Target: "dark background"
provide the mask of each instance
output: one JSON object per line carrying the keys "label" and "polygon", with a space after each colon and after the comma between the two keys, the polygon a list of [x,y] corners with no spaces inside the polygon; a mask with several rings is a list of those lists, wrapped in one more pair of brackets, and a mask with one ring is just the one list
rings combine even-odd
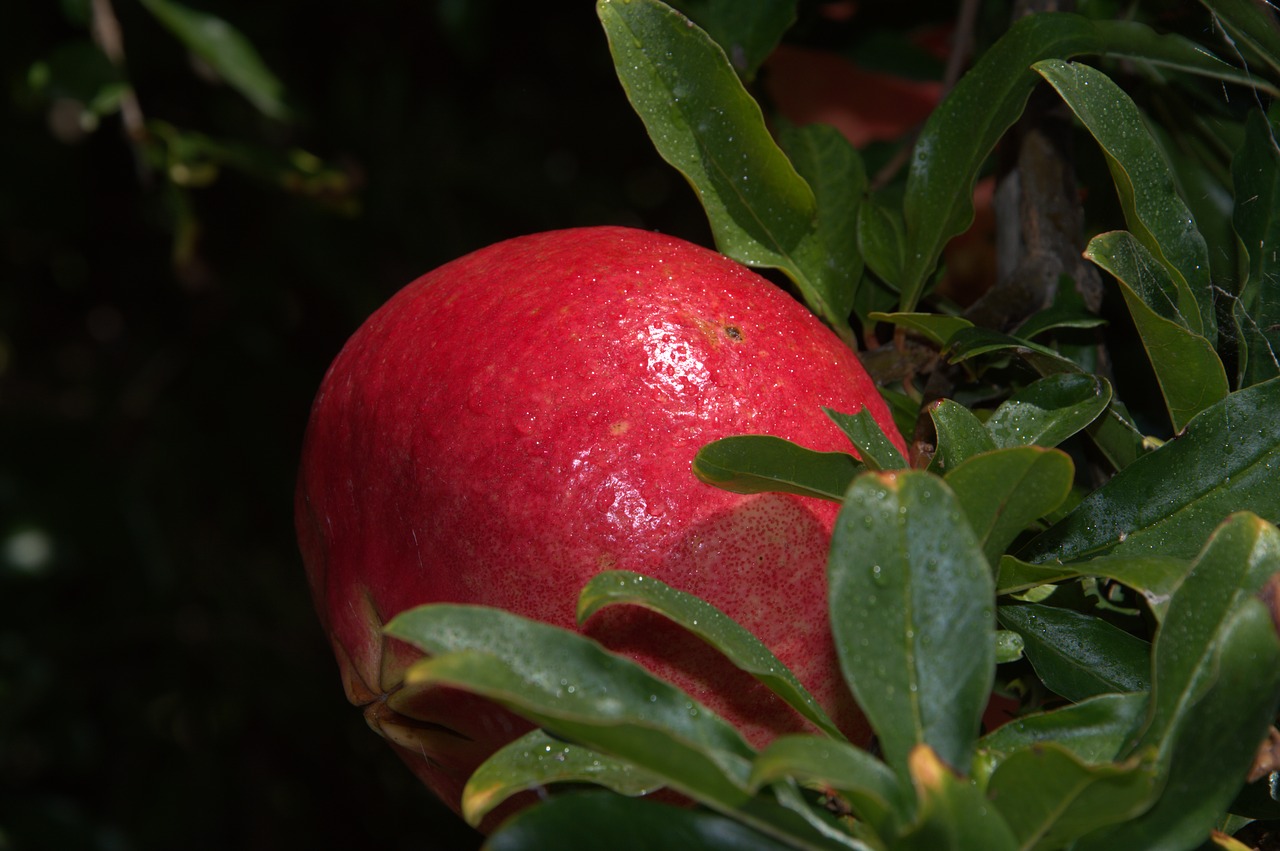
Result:
{"label": "dark background", "polygon": [[68,44],[86,44],[89,0],[0,3],[0,65],[5,86],[0,136],[0,849],[467,848],[478,838],[425,792],[348,704],[311,605],[292,529],[292,486],[308,407],[325,368],[360,321],[401,285],[443,262],[500,239],[543,229],[613,223],[655,228],[710,245],[705,219],[682,180],[658,159],[616,80],[592,3],[539,4],[485,0],[371,0],[361,3],[188,0],[243,31],[284,84],[299,117],[290,123],[265,119],[236,92],[200,73],[178,41],[135,0],[112,0],[123,33],[128,75],[147,118],[276,153],[305,148],[346,176],[337,191],[317,199],[225,167],[208,186],[175,192],[160,169],[142,167],[116,115],[83,133],[32,80],[32,68]]}

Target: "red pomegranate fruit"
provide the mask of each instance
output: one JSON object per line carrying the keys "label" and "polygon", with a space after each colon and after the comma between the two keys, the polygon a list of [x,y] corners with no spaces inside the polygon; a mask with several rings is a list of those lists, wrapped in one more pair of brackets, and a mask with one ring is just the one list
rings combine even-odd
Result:
{"label": "red pomegranate fruit", "polygon": [[[390,702],[416,652],[381,635],[382,624],[401,611],[430,601],[486,604],[573,629],[577,593],[591,576],[610,568],[632,569],[707,599],[755,633],[788,665],[853,739],[865,739],[867,729],[841,679],[827,624],[825,565],[836,504],[786,495],[736,495],[699,482],[690,470],[698,448],[720,437],[752,433],[776,435],[821,451],[852,451],[822,406],[853,414],[865,406],[904,452],[884,403],[851,350],[783,290],[719,254],[668,236],[613,226],[546,232],[505,241],[449,263],[406,286],[355,333],[326,374],[310,415],[296,495],[296,526],[314,600],[340,666],[348,697],[430,788],[457,810],[463,783],[484,758],[528,727],[509,713],[470,695],[445,688]],[[583,631],[676,684],[734,724],[756,745],[808,726],[786,705],[688,633],[646,610],[616,606],[593,617]]]}

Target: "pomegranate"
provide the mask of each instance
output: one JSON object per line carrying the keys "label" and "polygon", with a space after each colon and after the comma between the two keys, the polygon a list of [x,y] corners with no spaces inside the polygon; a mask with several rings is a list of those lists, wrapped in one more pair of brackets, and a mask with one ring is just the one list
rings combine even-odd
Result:
{"label": "pomegranate", "polygon": [[[572,629],[578,589],[594,574],[610,568],[633,569],[705,598],[751,629],[790,667],[852,739],[866,739],[867,728],[842,682],[827,624],[825,564],[836,504],[786,495],[736,495],[697,481],[689,467],[699,447],[722,436],[768,433],[826,452],[852,448],[820,406],[854,414],[865,406],[904,453],[886,407],[852,351],[784,291],[722,255],[668,236],[613,226],[546,232],[505,241],[451,262],[409,284],[371,317],[348,342],[322,381],[306,435],[296,496],[296,526],[314,600],[342,671],[347,695],[430,788],[457,810],[463,783],[485,757],[528,727],[509,713],[468,694],[442,688],[388,705],[416,651],[382,636],[381,625],[403,609],[438,601],[488,604]],[[789,707],[689,634],[644,609],[613,607],[589,620],[585,632],[678,685],[737,726],[755,744],[809,728]]]}

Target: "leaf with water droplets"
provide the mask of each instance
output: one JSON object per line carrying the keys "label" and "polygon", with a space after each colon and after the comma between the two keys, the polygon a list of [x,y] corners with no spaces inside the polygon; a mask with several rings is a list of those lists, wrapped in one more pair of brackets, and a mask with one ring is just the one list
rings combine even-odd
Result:
{"label": "leaf with water droplets", "polygon": [[1100,376],[1084,373],[1060,373],[1042,378],[1019,390],[998,407],[985,424],[996,445],[1001,447],[1030,446],[1055,447],[1096,420],[1106,409],[1112,397],[1111,385]]}
{"label": "leaf with water droplets", "polygon": [[994,677],[995,627],[992,609],[993,580],[979,543],[952,491],[938,477],[918,471],[860,475],[851,487],[834,529],[828,572],[832,630],[843,674],[876,733],[888,763],[905,779],[909,752],[921,743],[930,745],[948,764],[966,772]]}
{"label": "leaf with water droplets", "polygon": [[474,772],[467,782],[462,795],[462,813],[469,824],[476,826],[498,806],[514,795],[559,783],[589,783],[605,787],[619,794],[630,796],[645,795],[662,787],[661,781],[632,764],[553,737],[540,729],[535,729],[497,751]]}
{"label": "leaf with water droplets", "polygon": [[868,409],[864,408],[854,415],[842,414],[824,406],[823,412],[837,424],[858,450],[859,455],[868,468],[876,471],[905,469],[908,465],[901,453],[893,443],[885,434]]}
{"label": "leaf with water droplets", "polygon": [[941,472],[953,469],[972,456],[998,448],[984,424],[967,408],[951,400],[943,399],[931,404],[928,409],[936,435],[936,450],[928,468],[932,472]]}
{"label": "leaf with water droplets", "polygon": [[756,636],[711,604],[693,595],[678,590],[658,580],[628,571],[605,571],[593,577],[582,590],[578,602],[577,621],[582,624],[599,610],[611,605],[636,605],[659,613],[693,633],[723,654],[733,664],[761,682],[829,737],[844,740],[844,736],[815,699],[793,674]]}

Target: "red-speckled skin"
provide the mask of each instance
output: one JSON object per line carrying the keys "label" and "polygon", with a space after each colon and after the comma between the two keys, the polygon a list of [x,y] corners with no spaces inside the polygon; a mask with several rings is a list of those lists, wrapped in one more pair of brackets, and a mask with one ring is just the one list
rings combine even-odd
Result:
{"label": "red-speckled skin", "polygon": [[[853,738],[867,731],[842,683],[827,627],[824,570],[836,504],[782,495],[739,496],[699,482],[689,468],[697,449],[716,438],[745,433],[773,434],[824,452],[852,448],[819,406],[854,414],[865,405],[904,452],[885,406],[852,352],[800,305],[769,282],[714,252],[665,236],[626,228],[600,227],[537,234],[500,243],[443,266],[400,291],[351,338],[327,374],[312,410],[295,503],[299,539],[318,609],[335,649],[350,696],[430,787],[456,808],[464,780],[484,756],[523,728],[507,714],[462,694],[445,690],[406,706],[387,699],[413,653],[380,637],[381,623],[406,608],[432,601],[481,602],[572,628],[577,591],[602,569],[629,568],[700,595],[751,628],[801,679]],[[585,631],[683,687],[738,726],[755,745],[807,726],[782,703],[687,634],[649,612],[611,608],[594,617]]]}

